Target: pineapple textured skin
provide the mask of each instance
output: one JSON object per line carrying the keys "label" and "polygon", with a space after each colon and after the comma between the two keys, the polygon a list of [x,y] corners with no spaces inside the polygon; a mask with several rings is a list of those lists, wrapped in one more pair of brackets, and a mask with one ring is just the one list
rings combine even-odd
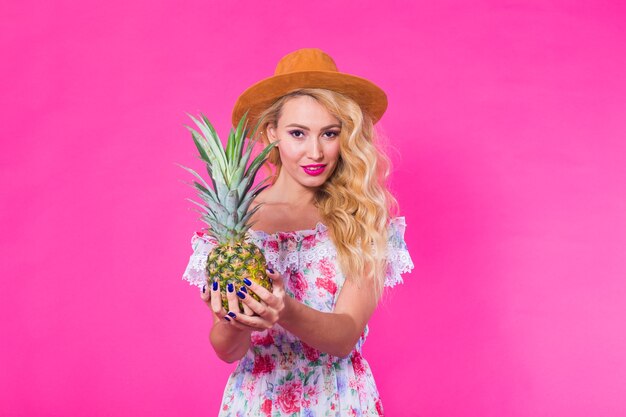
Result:
{"label": "pineapple textured skin", "polygon": [[[219,284],[219,287],[224,291],[229,283],[234,284],[234,291],[239,291],[244,286],[243,279],[247,278],[271,292],[272,290],[272,285],[270,280],[266,273],[266,260],[261,251],[255,244],[247,242],[236,242],[238,243],[215,246],[209,254],[207,262],[206,271],[209,283],[212,281],[211,277],[215,277]],[[229,311],[228,301],[225,296],[225,291],[222,297],[222,304],[225,310]],[[261,301],[258,295],[251,290],[247,290],[248,294],[258,301]],[[243,306],[241,300],[239,300],[239,308],[243,312]]]}

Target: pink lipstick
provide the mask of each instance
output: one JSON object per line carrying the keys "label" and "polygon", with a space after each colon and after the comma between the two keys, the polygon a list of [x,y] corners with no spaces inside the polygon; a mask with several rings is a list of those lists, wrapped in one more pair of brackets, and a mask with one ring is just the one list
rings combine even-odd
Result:
{"label": "pink lipstick", "polygon": [[313,165],[302,166],[302,167],[307,174],[312,176],[316,176],[321,174],[325,169],[326,165],[322,164],[311,164]]}

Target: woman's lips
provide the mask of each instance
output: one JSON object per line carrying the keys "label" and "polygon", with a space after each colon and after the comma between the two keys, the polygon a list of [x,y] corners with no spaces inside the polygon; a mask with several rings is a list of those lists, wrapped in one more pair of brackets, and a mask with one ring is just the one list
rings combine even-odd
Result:
{"label": "woman's lips", "polygon": [[302,166],[303,170],[309,175],[314,176],[320,175],[325,169],[326,165],[320,164],[316,164],[312,165]]}

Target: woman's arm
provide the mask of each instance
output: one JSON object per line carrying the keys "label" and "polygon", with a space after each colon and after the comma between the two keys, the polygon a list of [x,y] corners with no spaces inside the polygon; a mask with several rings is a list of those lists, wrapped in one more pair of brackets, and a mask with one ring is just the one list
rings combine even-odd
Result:
{"label": "woman's arm", "polygon": [[346,280],[341,290],[333,312],[329,313],[318,311],[290,297],[285,297],[285,312],[278,321],[280,325],[295,335],[307,344],[323,352],[340,357],[348,356],[359,339],[377,304],[372,286],[362,282],[360,288],[353,282]]}
{"label": "woman's arm", "polygon": [[[209,337],[212,346],[218,357],[225,362],[230,363],[234,362],[242,358],[246,353],[250,345],[251,341],[250,337],[252,329],[235,322],[233,319],[225,319],[226,313],[221,303],[222,297],[217,283],[211,290],[201,293],[201,298],[212,310],[214,320]],[[230,311],[235,312],[240,315],[237,298],[233,291],[227,292],[227,297]],[[251,312],[246,307],[245,312]]]}
{"label": "woman's arm", "polygon": [[251,331],[244,329],[238,329],[226,322],[214,313],[214,323],[209,336],[211,344],[218,357],[225,362],[231,363],[241,359],[247,351],[250,345],[251,341],[250,337]]}
{"label": "woman's arm", "polygon": [[330,313],[319,311],[305,305],[285,294],[282,275],[276,273],[268,273],[274,284],[274,291],[271,293],[252,281],[248,286],[251,290],[257,293],[264,303],[259,303],[251,297],[244,295],[243,302],[259,316],[238,316],[236,321],[256,330],[270,328],[277,322],[284,328],[295,335],[307,344],[321,351],[335,356],[344,357],[350,353],[356,344],[375,308],[378,301],[375,297],[372,284],[367,282],[362,282],[358,285],[350,280],[346,280],[340,292],[334,311]]}

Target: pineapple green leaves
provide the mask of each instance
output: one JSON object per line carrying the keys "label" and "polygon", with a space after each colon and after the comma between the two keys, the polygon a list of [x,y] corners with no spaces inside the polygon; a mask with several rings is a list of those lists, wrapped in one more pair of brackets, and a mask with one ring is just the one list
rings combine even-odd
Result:
{"label": "pineapple green leaves", "polygon": [[202,218],[210,227],[208,232],[216,238],[220,244],[233,243],[242,240],[253,223],[249,223],[251,216],[259,209],[261,205],[248,212],[249,207],[256,196],[269,186],[267,177],[253,188],[255,176],[268,157],[276,142],[270,143],[248,164],[257,141],[255,135],[259,125],[257,123],[250,137],[255,139],[245,141],[248,136],[246,111],[235,129],[231,129],[225,150],[211,122],[201,113],[201,121],[187,113],[198,128],[199,132],[188,126],[184,126],[190,131],[201,158],[205,163],[212,187],[197,173],[190,168],[182,167],[193,174],[200,182],[194,180],[193,184],[204,204],[190,200],[202,209]]}

